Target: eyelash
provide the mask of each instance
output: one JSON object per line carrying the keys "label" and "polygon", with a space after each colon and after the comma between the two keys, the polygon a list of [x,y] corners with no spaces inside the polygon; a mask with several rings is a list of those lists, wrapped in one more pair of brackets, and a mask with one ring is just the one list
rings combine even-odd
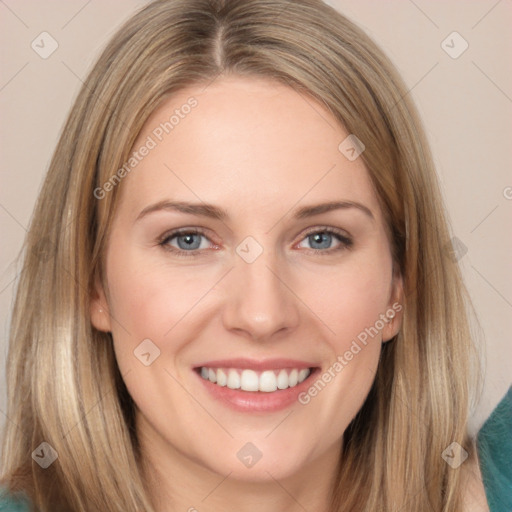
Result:
{"label": "eyelash", "polygon": [[[193,228],[182,228],[164,234],[158,241],[158,245],[165,250],[170,252],[179,257],[195,257],[200,256],[203,249],[197,249],[189,251],[180,250],[169,245],[169,242],[177,236],[194,235],[201,235],[208,239],[205,233],[201,230]],[[326,234],[333,235],[341,244],[337,247],[325,250],[319,249],[307,249],[315,254],[322,255],[328,255],[342,250],[351,249],[354,241],[340,230],[329,227],[319,227],[305,233],[301,241],[314,234]]]}

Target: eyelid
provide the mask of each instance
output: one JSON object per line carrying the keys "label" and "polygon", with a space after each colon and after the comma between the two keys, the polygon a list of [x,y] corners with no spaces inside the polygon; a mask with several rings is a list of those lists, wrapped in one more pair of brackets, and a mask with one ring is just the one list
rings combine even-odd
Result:
{"label": "eyelid", "polygon": [[345,230],[331,226],[323,225],[319,225],[312,228],[309,228],[305,231],[301,233],[303,238],[312,234],[320,232],[327,232],[339,235],[347,239],[352,239],[352,236]]}
{"label": "eyelid", "polygon": [[[213,250],[220,248],[206,233],[209,230],[199,227],[183,227],[181,228],[176,228],[166,232],[157,239],[157,243],[164,249],[178,256],[198,256],[206,250],[204,249],[196,249],[188,251],[183,250],[173,247],[165,242],[180,235],[193,234],[203,236],[210,241],[214,248]],[[306,248],[304,250],[318,254],[331,254],[343,249],[350,249],[353,244],[353,237],[346,231],[342,229],[329,226],[314,226],[301,233],[301,237],[298,244],[309,236],[316,233],[328,233],[337,238],[341,246],[324,250],[320,249]]]}
{"label": "eyelid", "polygon": [[181,228],[177,228],[169,230],[165,232],[157,238],[157,242],[161,243],[168,239],[181,234],[195,234],[202,235],[208,238],[204,229],[199,227],[185,227]]}

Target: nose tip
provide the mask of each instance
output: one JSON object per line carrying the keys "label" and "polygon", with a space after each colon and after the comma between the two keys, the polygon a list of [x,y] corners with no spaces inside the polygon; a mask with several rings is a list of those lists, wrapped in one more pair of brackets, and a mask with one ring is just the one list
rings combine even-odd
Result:
{"label": "nose tip", "polygon": [[296,301],[293,295],[284,283],[286,273],[272,269],[267,258],[261,256],[251,263],[239,260],[231,276],[227,289],[226,303],[223,318],[225,329],[241,332],[252,339],[262,341],[271,338],[281,331],[292,330],[298,324],[299,318]]}

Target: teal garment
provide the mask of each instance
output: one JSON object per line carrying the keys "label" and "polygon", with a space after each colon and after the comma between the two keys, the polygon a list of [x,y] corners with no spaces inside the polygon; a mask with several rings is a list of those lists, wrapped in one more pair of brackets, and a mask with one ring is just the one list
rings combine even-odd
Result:
{"label": "teal garment", "polygon": [[[477,445],[480,462],[480,466],[488,504],[491,512],[512,512],[512,386],[486,421],[477,436]],[[21,498],[16,499],[11,496],[7,496],[5,492],[0,489],[0,512],[31,512],[29,502]]]}
{"label": "teal garment", "polygon": [[22,497],[7,496],[4,490],[0,489],[0,512],[31,512],[29,501]]}
{"label": "teal garment", "polygon": [[477,442],[480,466],[488,504],[491,512],[512,512],[512,386],[481,428],[477,436]]}

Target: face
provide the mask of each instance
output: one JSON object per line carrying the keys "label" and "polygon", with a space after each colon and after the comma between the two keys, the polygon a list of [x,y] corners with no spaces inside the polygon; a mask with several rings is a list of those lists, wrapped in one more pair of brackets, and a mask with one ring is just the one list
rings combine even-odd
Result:
{"label": "face", "polygon": [[400,320],[401,281],[393,275],[390,247],[379,202],[362,159],[349,159],[337,148],[348,135],[320,103],[266,79],[220,78],[209,86],[190,87],[169,99],[150,117],[132,150],[138,152],[137,163],[120,184],[120,201],[114,217],[105,260],[106,288],[98,286],[90,308],[94,327],[112,333],[118,365],[137,408],[137,428],[142,441],[163,459],[172,457],[198,469],[247,480],[289,477],[321,461],[324,466],[336,463],[345,429],[362,405],[374,379],[382,343],[396,335]]}

